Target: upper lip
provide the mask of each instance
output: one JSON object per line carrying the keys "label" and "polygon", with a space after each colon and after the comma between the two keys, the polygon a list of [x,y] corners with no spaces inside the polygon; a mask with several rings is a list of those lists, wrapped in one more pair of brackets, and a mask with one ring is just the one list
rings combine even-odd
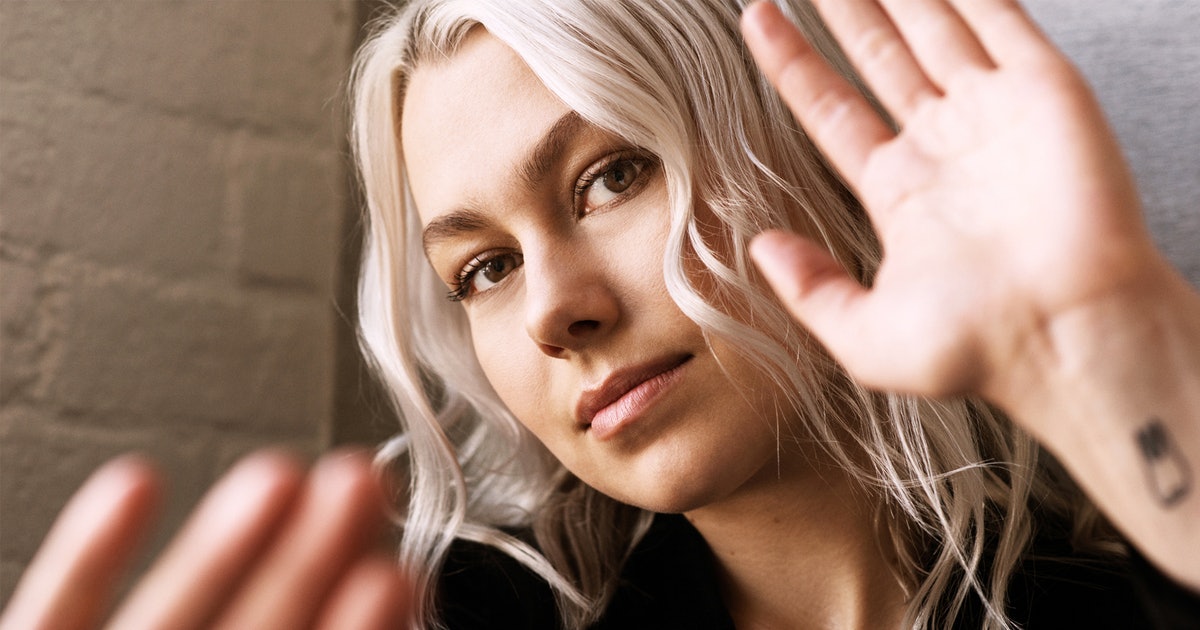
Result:
{"label": "upper lip", "polygon": [[613,371],[598,384],[583,391],[576,407],[576,417],[580,425],[589,426],[597,412],[616,401],[642,383],[658,375],[676,368],[692,358],[692,354],[680,354],[658,358],[633,366]]}

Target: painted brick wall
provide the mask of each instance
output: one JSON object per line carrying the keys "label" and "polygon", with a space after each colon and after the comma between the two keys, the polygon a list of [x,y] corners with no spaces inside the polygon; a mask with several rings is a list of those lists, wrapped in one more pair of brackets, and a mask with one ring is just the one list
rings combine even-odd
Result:
{"label": "painted brick wall", "polygon": [[172,487],[163,532],[179,521],[210,481],[239,455],[264,443],[285,443],[310,454],[336,440],[334,374],[345,336],[334,300],[342,291],[338,273],[351,214],[339,92],[358,32],[358,6],[352,0],[127,2],[91,3],[33,0],[0,1],[0,602],[4,602],[60,506],[92,469],[114,454],[137,448],[162,461]]}

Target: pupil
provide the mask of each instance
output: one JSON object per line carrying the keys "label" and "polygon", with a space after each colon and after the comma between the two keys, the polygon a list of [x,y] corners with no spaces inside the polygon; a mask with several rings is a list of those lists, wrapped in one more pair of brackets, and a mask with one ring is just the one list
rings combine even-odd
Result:
{"label": "pupil", "polygon": [[621,192],[627,188],[631,184],[628,169],[629,163],[623,162],[615,166],[606,174],[605,184],[608,189],[613,192]]}
{"label": "pupil", "polygon": [[491,281],[497,281],[502,278],[506,268],[505,259],[501,258],[492,260],[488,263],[484,272],[484,276]]}

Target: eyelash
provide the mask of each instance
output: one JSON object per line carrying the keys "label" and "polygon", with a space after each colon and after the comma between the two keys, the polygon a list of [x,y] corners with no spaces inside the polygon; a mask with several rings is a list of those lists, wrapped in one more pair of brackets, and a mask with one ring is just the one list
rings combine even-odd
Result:
{"label": "eyelash", "polygon": [[[610,155],[595,166],[591,167],[579,177],[573,191],[573,205],[578,217],[585,214],[581,204],[591,187],[612,171],[614,167],[624,162],[629,162],[638,166],[635,180],[626,190],[619,193],[617,199],[622,199],[637,192],[642,186],[649,170],[657,164],[654,160],[642,153],[631,151],[624,151]],[[461,302],[472,296],[472,286],[475,275],[499,256],[512,255],[512,252],[486,252],[472,258],[454,277],[447,297],[450,301]]]}
{"label": "eyelash", "polygon": [[453,280],[450,291],[447,292],[447,299],[453,302],[459,302],[464,300],[468,297],[470,285],[472,277],[487,261],[482,261],[479,257],[475,257],[464,267],[460,270]]}
{"label": "eyelash", "polygon": [[580,206],[581,200],[585,197],[592,186],[602,179],[616,166],[624,162],[629,162],[639,166],[636,179],[627,190],[619,193],[619,198],[624,198],[635,193],[640,189],[649,170],[657,164],[653,159],[641,152],[627,150],[610,155],[597,165],[590,168],[580,176],[574,188],[573,195],[573,202],[577,215],[582,216],[584,212]]}
{"label": "eyelash", "polygon": [[471,288],[475,275],[496,258],[506,254],[502,253],[485,252],[472,258],[458,273],[453,280],[451,288],[446,297],[451,301],[457,302],[462,301],[471,296]]}

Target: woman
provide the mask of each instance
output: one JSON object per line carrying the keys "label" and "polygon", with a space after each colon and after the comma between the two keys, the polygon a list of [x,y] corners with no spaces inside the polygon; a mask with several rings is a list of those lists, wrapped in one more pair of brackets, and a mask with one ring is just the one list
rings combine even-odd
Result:
{"label": "woman", "polygon": [[[423,625],[589,625],[960,627],[1051,624],[1057,618],[1145,621],[1139,602],[1121,599],[1124,543],[1094,506],[1156,567],[1185,588],[1200,589],[1193,464],[1200,455],[1200,297],[1161,259],[1141,224],[1132,184],[1097,109],[1078,77],[1011,2],[821,2],[822,15],[878,98],[874,108],[767,5],[755,5],[743,17],[746,40],[782,101],[740,49],[738,8],[723,2],[526,4],[489,7],[463,2],[417,2],[386,22],[361,53],[355,80],[355,143],[370,210],[361,297],[364,344],[405,417],[404,432],[381,452],[408,479],[400,559],[411,571],[411,619]],[[233,597],[223,590],[193,608],[234,625],[290,607],[265,576],[287,573],[274,558],[328,535],[266,517],[266,508],[239,521],[242,542],[282,532]],[[365,552],[329,548],[325,579],[308,584],[304,616],[394,615],[385,588],[395,576],[371,569]],[[848,70],[807,4],[789,10],[835,67]],[[120,619],[136,619],[149,601],[188,601],[182,589],[154,598],[136,593]],[[165,561],[152,586],[186,565]],[[1051,158],[1035,163],[1025,153],[1035,142]],[[277,485],[300,486],[294,476],[262,474]],[[211,573],[233,581],[244,570]],[[1036,437],[1063,466],[1039,452]]]}

